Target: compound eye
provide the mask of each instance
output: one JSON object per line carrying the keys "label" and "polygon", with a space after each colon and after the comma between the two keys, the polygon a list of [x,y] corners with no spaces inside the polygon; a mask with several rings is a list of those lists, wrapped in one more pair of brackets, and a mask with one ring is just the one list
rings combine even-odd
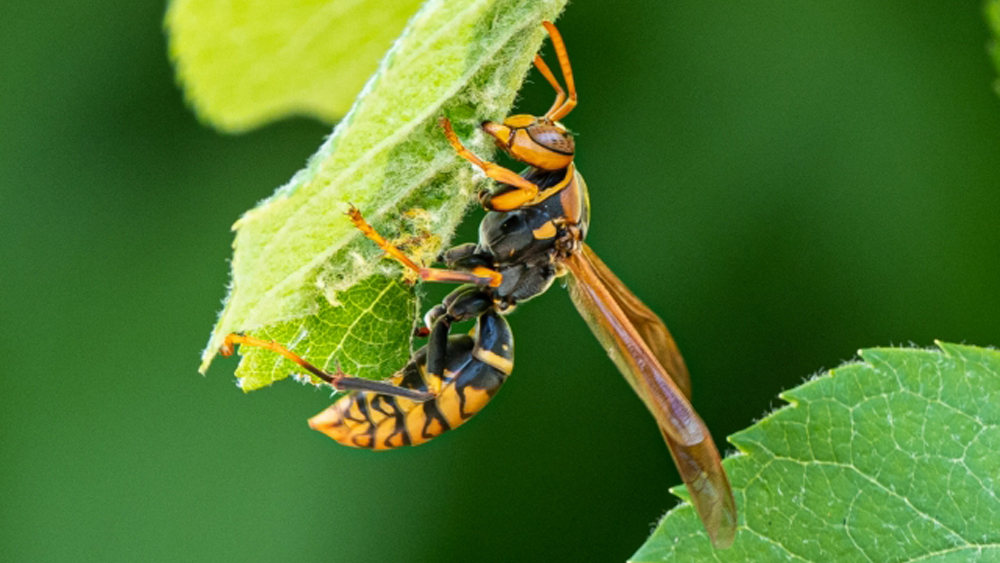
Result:
{"label": "compound eye", "polygon": [[573,155],[575,148],[575,144],[572,137],[562,128],[552,124],[540,124],[529,127],[526,129],[531,139],[541,146],[558,153],[566,155]]}

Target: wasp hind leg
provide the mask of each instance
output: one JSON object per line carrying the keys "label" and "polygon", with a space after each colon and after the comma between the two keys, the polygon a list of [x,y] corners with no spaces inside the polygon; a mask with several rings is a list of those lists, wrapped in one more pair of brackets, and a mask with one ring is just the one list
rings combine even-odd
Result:
{"label": "wasp hind leg", "polygon": [[447,361],[448,340],[453,323],[479,317],[494,307],[491,295],[472,285],[466,285],[457,289],[447,296],[441,304],[431,309],[425,317],[425,324],[430,329],[427,347],[426,366],[426,382],[430,390],[436,394],[440,393],[441,387],[446,379],[445,368]]}
{"label": "wasp hind leg", "polygon": [[258,347],[270,350],[294,362],[339,391],[350,391],[371,392],[409,399],[416,401],[427,401],[434,397],[434,392],[427,392],[406,388],[383,381],[377,381],[351,376],[343,372],[338,366],[336,371],[332,373],[320,369],[277,342],[236,334],[229,334],[220,349],[220,353],[225,356],[229,356],[234,353],[236,345]]}
{"label": "wasp hind leg", "polygon": [[420,279],[424,281],[446,283],[471,283],[493,287],[498,287],[502,282],[502,275],[498,272],[486,267],[477,267],[467,271],[422,267],[398,248],[384,238],[366,221],[357,208],[350,206],[348,215],[355,226],[368,238],[374,242],[391,257],[418,275]]}

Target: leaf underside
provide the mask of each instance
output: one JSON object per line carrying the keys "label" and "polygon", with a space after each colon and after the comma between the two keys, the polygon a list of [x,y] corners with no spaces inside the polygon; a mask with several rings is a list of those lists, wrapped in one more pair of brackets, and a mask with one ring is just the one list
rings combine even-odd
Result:
{"label": "leaf underside", "polygon": [[[327,371],[336,370],[335,362],[356,366],[356,370],[377,373],[392,373],[407,362],[409,354],[407,347],[398,344],[409,340],[413,327],[409,316],[397,314],[401,310],[415,311],[417,302],[411,289],[395,277],[371,276],[349,289],[338,294],[339,304],[335,307],[322,298],[317,298],[317,314],[288,321],[276,323],[255,331],[253,336],[286,344],[305,358],[314,359],[317,366]],[[284,377],[289,371],[285,360],[277,354],[247,354],[239,367],[246,375],[239,380],[243,391],[252,391],[271,384],[276,380],[267,377]]]}
{"label": "leaf underside", "polygon": [[[340,362],[346,372],[362,377],[383,379],[402,366],[410,351],[409,333],[418,315],[412,288],[399,284],[399,266],[382,259],[382,252],[356,229],[344,214],[350,203],[356,205],[372,225],[390,240],[408,243],[407,251],[419,261],[430,262],[448,242],[477,191],[487,185],[447,143],[438,124],[439,117],[448,116],[468,148],[485,158],[492,157],[494,146],[477,126],[484,119],[499,119],[506,115],[545,35],[540,21],[556,18],[566,0],[485,0],[460,2],[431,0],[415,15],[347,115],[300,173],[237,222],[230,292],[203,356],[201,370],[205,372],[227,333],[242,332],[287,344],[311,362],[328,367]],[[246,348],[237,375],[244,390],[256,389],[303,370],[269,351]],[[356,318],[346,323],[340,303],[352,303]],[[393,295],[384,302],[374,303],[378,295]]]}
{"label": "leaf underside", "polygon": [[[1000,561],[1000,455],[1000,351],[939,342],[940,350],[880,348],[861,350],[862,362],[847,364],[780,395],[791,404],[729,438],[740,452],[723,462],[732,483],[740,514],[737,538],[730,550],[713,551],[692,507],[685,503],[667,513],[645,545],[630,559],[634,562],[672,561],[769,562],[940,562]],[[685,499],[683,487],[674,492]]]}

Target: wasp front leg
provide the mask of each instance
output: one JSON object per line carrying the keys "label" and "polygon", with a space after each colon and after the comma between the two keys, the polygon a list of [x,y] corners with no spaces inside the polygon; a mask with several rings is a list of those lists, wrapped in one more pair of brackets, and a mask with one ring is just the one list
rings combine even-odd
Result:
{"label": "wasp front leg", "polygon": [[487,211],[510,211],[521,207],[535,199],[541,189],[537,185],[511,170],[492,162],[484,161],[466,148],[458,138],[451,126],[450,121],[446,118],[441,118],[440,123],[449,142],[460,156],[482,170],[486,176],[498,182],[516,188],[499,195],[494,195],[487,191],[480,192],[479,199],[481,204]]}

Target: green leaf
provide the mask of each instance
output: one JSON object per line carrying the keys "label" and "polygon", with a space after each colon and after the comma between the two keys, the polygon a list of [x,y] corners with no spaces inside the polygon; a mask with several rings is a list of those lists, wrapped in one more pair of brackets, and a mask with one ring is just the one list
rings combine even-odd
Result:
{"label": "green leaf", "polygon": [[[365,362],[360,346],[342,351],[328,346],[327,340],[343,340],[345,325],[329,320],[350,290],[372,276],[399,278],[399,268],[394,262],[383,260],[381,251],[358,232],[344,214],[350,201],[358,207],[375,228],[389,238],[416,238],[422,242],[408,251],[419,260],[430,261],[448,241],[479,188],[486,186],[483,175],[474,176],[469,164],[457,156],[442,134],[437,118],[449,115],[458,133],[470,149],[488,159],[495,146],[477,125],[484,119],[499,119],[507,114],[545,34],[540,21],[556,17],[566,0],[482,0],[465,2],[431,1],[424,6],[395,44],[355,105],[301,172],[237,222],[231,290],[204,354],[201,369],[204,373],[227,333],[248,331],[251,335],[290,334],[292,326],[331,325],[329,331],[306,330],[301,339],[294,338],[296,351],[311,351],[306,359],[325,366],[341,360],[345,371],[362,377],[385,378],[387,364]],[[379,350],[388,358],[399,358],[409,351],[409,338],[400,338],[396,320],[413,325],[416,317],[412,299],[393,299],[391,308],[369,307],[356,295],[361,312],[358,323],[389,320],[382,334],[370,333],[365,340],[381,342]],[[278,380],[301,368],[263,349],[247,349],[238,373],[247,389]]]}
{"label": "green leaf", "polygon": [[[399,311],[416,311],[417,302],[411,290],[395,277],[372,276],[338,295],[339,305],[334,307],[321,297],[317,299],[317,314],[271,325],[254,332],[254,336],[287,344],[304,357],[317,360],[319,368],[330,371],[336,368],[335,361],[356,367],[355,371],[390,374],[406,363],[409,356],[408,347],[399,344],[408,342],[414,326],[409,315],[398,315]],[[264,353],[255,353],[246,356],[237,371],[243,391],[252,391],[268,385],[288,374],[289,367],[280,355]]]}
{"label": "green leaf", "polygon": [[166,23],[170,40],[170,54],[177,67],[178,76],[192,105],[203,120],[224,131],[235,132],[246,130],[292,114],[310,115],[331,123],[343,116],[366,81],[376,69],[379,61],[420,5],[421,0],[393,0],[389,2],[370,0],[172,0],[167,12]]}
{"label": "green leaf", "polygon": [[713,551],[692,507],[686,503],[668,512],[650,538],[630,560],[637,562],[669,561],[772,562],[936,562],[1000,561],[1000,363],[1000,351],[938,342],[940,350],[875,348],[860,351],[863,361],[845,365],[781,395],[790,404],[729,439],[741,453],[724,460],[740,510],[738,535],[730,550]]}

